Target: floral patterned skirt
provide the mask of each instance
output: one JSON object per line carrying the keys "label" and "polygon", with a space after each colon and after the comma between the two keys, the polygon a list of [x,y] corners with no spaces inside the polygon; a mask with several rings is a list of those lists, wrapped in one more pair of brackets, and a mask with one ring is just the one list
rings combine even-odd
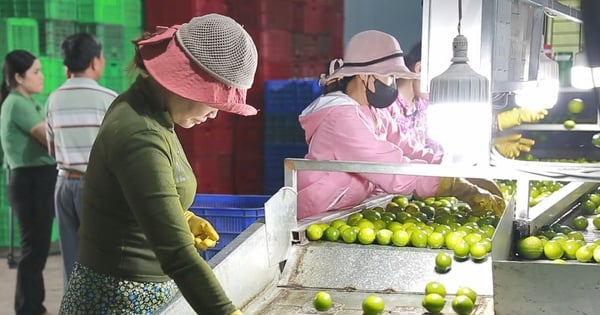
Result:
{"label": "floral patterned skirt", "polygon": [[166,305],[177,293],[178,289],[173,280],[162,282],[138,282],[126,280],[96,272],[76,262],[65,294],[61,303],[59,314],[64,315],[96,315],[129,314],[152,314]]}

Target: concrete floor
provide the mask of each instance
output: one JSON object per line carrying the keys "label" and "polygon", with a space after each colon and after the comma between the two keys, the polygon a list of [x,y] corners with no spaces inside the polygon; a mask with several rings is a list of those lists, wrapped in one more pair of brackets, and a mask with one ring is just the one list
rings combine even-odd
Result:
{"label": "concrete floor", "polygon": [[[46,295],[44,304],[50,314],[54,315],[58,314],[61,299],[63,294],[62,267],[62,260],[57,243],[53,243],[46,265],[44,272]],[[9,269],[7,258],[8,248],[0,248],[0,288],[0,315],[5,315],[14,314],[14,296],[16,277],[16,269]],[[18,248],[16,253],[18,256]]]}

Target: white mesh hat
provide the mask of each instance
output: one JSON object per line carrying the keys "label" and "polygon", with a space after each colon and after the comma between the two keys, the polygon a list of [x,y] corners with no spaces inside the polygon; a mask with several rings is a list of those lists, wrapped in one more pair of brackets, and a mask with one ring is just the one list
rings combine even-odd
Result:
{"label": "white mesh hat", "polygon": [[185,98],[207,104],[217,109],[242,115],[253,115],[258,112],[255,108],[245,103],[246,91],[253,83],[258,61],[258,55],[254,43],[248,33],[235,21],[228,17],[217,14],[210,14],[197,17],[182,25],[168,28],[163,27],[158,29],[156,35],[138,43],[138,48],[148,72],[156,81],[172,92]]}

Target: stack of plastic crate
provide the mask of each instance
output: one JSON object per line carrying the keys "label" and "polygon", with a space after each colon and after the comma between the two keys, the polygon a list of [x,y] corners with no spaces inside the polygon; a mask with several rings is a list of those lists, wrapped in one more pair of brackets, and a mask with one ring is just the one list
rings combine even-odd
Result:
{"label": "stack of plastic crate", "polygon": [[284,173],[283,162],[285,158],[303,158],[307,152],[307,145],[305,139],[305,134],[299,123],[298,118],[303,109],[322,93],[317,79],[294,79],[290,80],[270,80],[265,83],[265,108],[264,113],[265,117],[264,160],[264,193],[273,194],[284,185]]}

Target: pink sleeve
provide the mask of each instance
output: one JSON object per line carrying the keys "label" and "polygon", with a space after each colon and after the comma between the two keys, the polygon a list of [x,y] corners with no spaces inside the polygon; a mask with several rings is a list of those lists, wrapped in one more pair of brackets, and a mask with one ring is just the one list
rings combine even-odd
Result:
{"label": "pink sleeve", "polygon": [[[374,124],[357,109],[336,112],[334,151],[336,160],[388,163],[427,163],[426,161],[407,158],[400,147],[391,142],[377,137],[374,132]],[[365,178],[389,193],[409,194],[416,193],[421,196],[432,196],[438,188],[438,177],[400,175],[374,174],[360,174]]]}

